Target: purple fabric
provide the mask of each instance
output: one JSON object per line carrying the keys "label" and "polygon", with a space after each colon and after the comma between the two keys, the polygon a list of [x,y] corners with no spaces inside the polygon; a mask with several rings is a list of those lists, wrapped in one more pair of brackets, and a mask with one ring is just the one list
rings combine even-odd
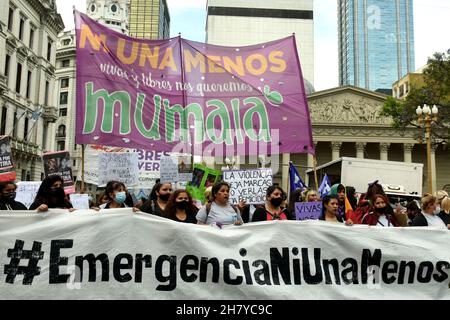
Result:
{"label": "purple fabric", "polygon": [[[179,151],[205,156],[231,154],[247,155],[289,153],[314,153],[310,118],[294,36],[262,44],[243,47],[223,47],[185,40],[180,37],[162,40],[145,40],[132,38],[110,30],[79,12],[75,12],[75,20],[77,40],[77,75],[76,144],[96,144],[174,152]],[[175,129],[186,128],[180,133]]]}

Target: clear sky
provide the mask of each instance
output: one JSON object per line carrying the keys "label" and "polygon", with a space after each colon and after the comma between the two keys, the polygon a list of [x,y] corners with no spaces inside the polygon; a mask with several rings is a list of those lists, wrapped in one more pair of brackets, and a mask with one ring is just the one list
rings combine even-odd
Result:
{"label": "clear sky", "polygon": [[[450,0],[414,0],[414,20],[416,69],[425,65],[428,58],[436,51],[442,52],[450,49]],[[315,90],[322,90],[338,86],[338,53],[337,30],[337,0],[314,0],[315,50]],[[180,32],[182,37],[190,40],[205,41],[206,5],[206,0],[167,0],[171,19],[171,36],[177,36]],[[72,9],[74,5],[78,11],[85,12],[86,0],[56,0],[58,11],[62,16],[67,29],[73,28],[73,19]]]}

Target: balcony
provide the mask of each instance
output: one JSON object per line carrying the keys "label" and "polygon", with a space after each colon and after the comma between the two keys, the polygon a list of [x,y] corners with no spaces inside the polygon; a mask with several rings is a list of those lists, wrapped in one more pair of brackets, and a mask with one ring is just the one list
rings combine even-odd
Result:
{"label": "balcony", "polygon": [[24,153],[30,155],[39,156],[39,147],[38,145],[34,143],[16,139],[12,137],[11,140],[11,148],[15,154],[20,153]]}
{"label": "balcony", "polygon": [[56,121],[58,118],[58,111],[56,107],[48,106],[44,106],[43,108],[42,119],[43,117],[44,121],[51,122],[56,122]]}

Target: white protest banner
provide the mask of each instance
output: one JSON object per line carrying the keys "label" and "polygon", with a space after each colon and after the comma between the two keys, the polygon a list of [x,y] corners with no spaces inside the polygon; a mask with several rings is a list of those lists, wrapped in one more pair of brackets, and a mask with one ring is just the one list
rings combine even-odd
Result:
{"label": "white protest banner", "polygon": [[[160,178],[159,170],[161,157],[164,155],[168,155],[170,153],[153,150],[130,149],[117,147],[112,147],[96,145],[86,145],[85,152],[85,175],[84,179],[86,183],[98,185],[98,162],[99,154],[103,152],[136,152],[138,155],[139,183],[136,187],[139,193],[141,189],[151,190],[156,182],[156,180]],[[78,174],[77,178],[80,182],[82,176]],[[78,169],[81,170],[81,165]]]}
{"label": "white protest banner", "polygon": [[448,243],[449,231],[424,227],[388,228],[359,225],[349,226],[321,221],[271,221],[224,227],[220,229],[192,224],[186,224],[143,213],[133,213],[131,208],[95,211],[91,210],[76,210],[72,212],[52,209],[44,215],[26,211],[0,212],[0,299],[82,299],[86,300],[97,299],[230,299],[235,300],[258,299],[322,299],[348,299],[425,300],[450,299],[449,281],[450,269]]}
{"label": "white protest banner", "polygon": [[138,166],[138,153],[118,152],[111,152],[109,153],[100,153],[98,166],[99,178],[98,186],[101,187],[106,186],[107,182],[114,180],[119,181],[125,184],[125,186],[137,186],[139,177]]}
{"label": "white protest banner", "polygon": [[34,201],[36,195],[41,184],[41,181],[21,181],[17,183],[16,196],[15,200],[22,203],[28,208],[29,208]]}
{"label": "white protest banner", "polygon": [[230,184],[230,202],[233,204],[237,204],[241,199],[245,200],[247,204],[260,204],[265,202],[266,192],[267,188],[271,186],[273,182],[272,170],[271,168],[263,169],[243,170],[231,170],[223,171],[223,180]]}
{"label": "white protest banner", "polygon": [[87,194],[70,194],[70,200],[73,207],[73,208],[78,209],[89,209],[89,198],[88,200],[89,195]]}

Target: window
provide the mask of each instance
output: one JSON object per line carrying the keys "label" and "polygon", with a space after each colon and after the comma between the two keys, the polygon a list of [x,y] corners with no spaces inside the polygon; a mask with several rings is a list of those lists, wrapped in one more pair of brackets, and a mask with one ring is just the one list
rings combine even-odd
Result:
{"label": "window", "polygon": [[60,125],[58,128],[58,134],[57,132],[58,137],[65,137],[66,135],[66,126],[64,125]]}
{"label": "window", "polygon": [[57,144],[57,151],[61,151],[65,149],[65,141],[58,141]]}
{"label": "window", "polygon": [[[76,159],[74,159],[73,162],[73,167],[76,167]],[[76,181],[76,180],[75,179],[75,181]]]}
{"label": "window", "polygon": [[45,105],[47,106],[48,105],[49,91],[49,83],[47,80],[45,84],[45,89],[44,104]]}
{"label": "window", "polygon": [[28,133],[29,125],[29,120],[27,116],[25,116],[24,127],[24,136],[23,140],[26,141],[27,141],[29,132]]}
{"label": "window", "polygon": [[60,108],[59,112],[59,116],[62,117],[68,116],[67,115],[67,108]]}
{"label": "window", "polygon": [[26,88],[26,98],[30,99],[30,92],[31,82],[32,72],[30,71],[28,71],[27,81]]}
{"label": "window", "polygon": [[6,129],[6,122],[7,110],[6,106],[3,106],[2,109],[1,121],[0,126],[0,135],[5,135]]}
{"label": "window", "polygon": [[14,112],[13,127],[13,131],[12,136],[15,137],[16,137],[17,131],[17,111]]}
{"label": "window", "polygon": [[19,39],[23,41],[24,26],[25,22],[24,18],[22,17],[20,18],[19,27]]}
{"label": "window", "polygon": [[111,11],[111,12],[116,13],[117,11],[117,6],[118,5],[114,4],[110,7]]}
{"label": "window", "polygon": [[16,87],[15,89],[17,93],[20,93],[21,85],[22,68],[22,66],[19,62],[17,65],[17,70],[16,83]]}
{"label": "window", "polygon": [[64,39],[62,42],[63,45],[65,46],[70,45],[71,41],[71,39]]}
{"label": "window", "polygon": [[30,49],[33,49],[34,41],[35,28],[34,27],[30,27],[30,31],[29,46]]}
{"label": "window", "polygon": [[69,78],[63,78],[61,79],[61,83],[60,87],[63,88],[67,88],[69,85]]}
{"label": "window", "polygon": [[93,12],[97,11],[96,10],[96,8],[95,4],[92,4],[90,7],[90,11]]}
{"label": "window", "polygon": [[52,40],[49,38],[46,40],[48,41],[47,44],[47,61],[50,61],[51,59],[52,44]]}
{"label": "window", "polygon": [[10,7],[9,9],[8,20],[8,30],[12,32],[13,22],[14,13],[14,9]]}
{"label": "window", "polygon": [[8,79],[9,73],[9,67],[10,61],[10,57],[7,53],[6,55],[5,62],[5,69],[4,74]]}
{"label": "window", "polygon": [[67,105],[68,99],[68,92],[61,92],[60,95],[60,105]]}
{"label": "window", "polygon": [[70,60],[68,59],[64,59],[66,60],[62,60],[61,65],[63,67],[69,67],[70,65]]}
{"label": "window", "polygon": [[22,181],[26,181],[27,173],[28,172],[24,169],[22,169],[22,173],[21,178]]}

